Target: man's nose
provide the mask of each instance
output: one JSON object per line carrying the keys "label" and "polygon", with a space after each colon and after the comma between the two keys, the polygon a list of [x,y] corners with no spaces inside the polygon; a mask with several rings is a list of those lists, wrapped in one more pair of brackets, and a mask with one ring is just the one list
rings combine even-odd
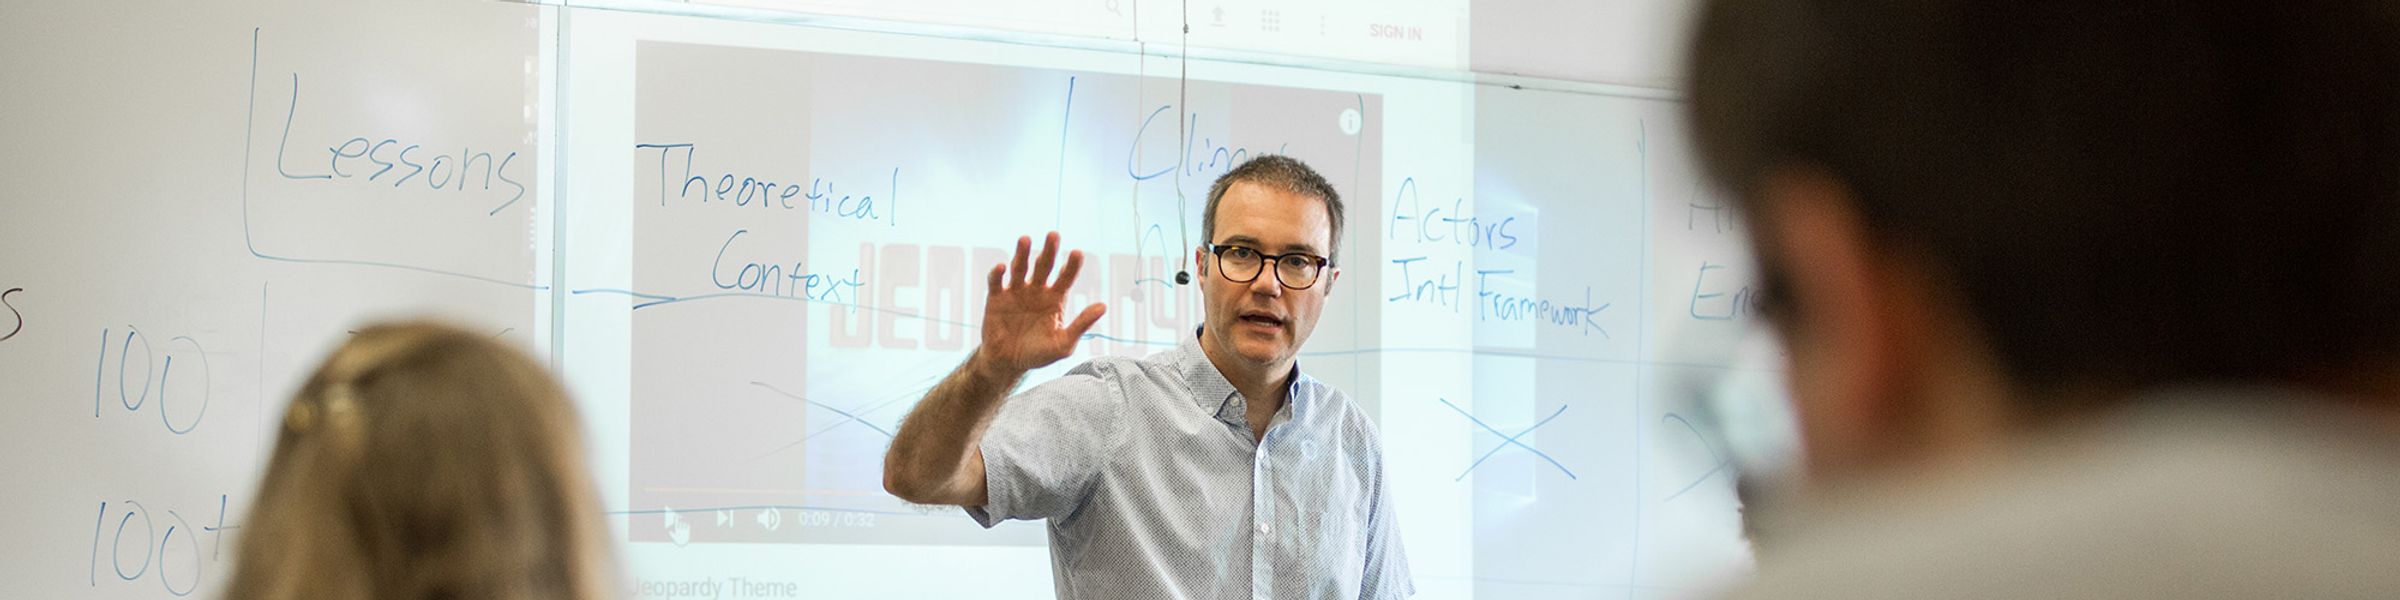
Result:
{"label": "man's nose", "polygon": [[1273,267],[1263,268],[1259,276],[1249,283],[1250,292],[1255,295],[1263,296],[1272,298],[1281,296],[1285,290],[1284,286],[1280,283],[1279,275]]}

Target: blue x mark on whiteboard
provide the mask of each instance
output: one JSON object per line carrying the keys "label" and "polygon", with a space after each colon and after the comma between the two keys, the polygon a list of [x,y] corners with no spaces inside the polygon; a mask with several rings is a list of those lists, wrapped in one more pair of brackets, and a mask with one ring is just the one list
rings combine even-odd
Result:
{"label": "blue x mark on whiteboard", "polygon": [[1563,404],[1554,412],[1513,435],[1507,434],[1481,420],[1468,411],[1442,398],[1437,398],[1441,403],[1455,411],[1482,429],[1502,438],[1502,443],[1493,448],[1474,461],[1467,469],[1453,480],[1460,481],[1497,453],[1512,446],[1522,449],[1551,464],[1571,479],[1576,479],[1575,474],[1549,454],[1523,443],[1520,439],[1560,416],[1567,407]]}

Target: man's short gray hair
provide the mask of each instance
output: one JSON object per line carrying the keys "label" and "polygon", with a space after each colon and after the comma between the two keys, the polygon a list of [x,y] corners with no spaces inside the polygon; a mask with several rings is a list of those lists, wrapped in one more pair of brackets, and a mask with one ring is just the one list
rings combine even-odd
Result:
{"label": "man's short gray hair", "polygon": [[1302,161],[1284,155],[1264,154],[1247,160],[1219,177],[1210,187],[1203,215],[1203,236],[1207,243],[1214,243],[1215,218],[1222,198],[1233,184],[1245,182],[1316,198],[1322,201],[1328,213],[1330,228],[1328,258],[1338,264],[1344,209],[1339,194],[1328,181]]}

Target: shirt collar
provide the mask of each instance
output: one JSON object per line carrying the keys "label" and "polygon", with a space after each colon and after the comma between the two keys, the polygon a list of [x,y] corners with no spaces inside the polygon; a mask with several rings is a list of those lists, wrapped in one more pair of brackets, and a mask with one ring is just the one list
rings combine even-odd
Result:
{"label": "shirt collar", "polygon": [[[1179,345],[1179,368],[1198,408],[1224,422],[1246,426],[1246,400],[1210,360],[1200,344],[1200,337],[1205,331],[1204,324]],[[1301,383],[1303,379],[1295,362],[1287,384],[1286,403],[1296,421],[1307,407]]]}

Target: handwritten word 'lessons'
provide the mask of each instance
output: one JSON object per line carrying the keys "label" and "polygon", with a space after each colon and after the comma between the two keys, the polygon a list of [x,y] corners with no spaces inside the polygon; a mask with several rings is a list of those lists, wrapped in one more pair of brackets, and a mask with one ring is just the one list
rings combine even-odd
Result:
{"label": "handwritten word 'lessons'", "polygon": [[[859,296],[859,305],[879,307],[870,312],[836,305],[830,315],[830,343],[835,348],[860,348],[956,350],[973,343],[986,301],[986,276],[991,268],[1008,260],[1010,252],[1001,248],[897,243],[878,245],[861,243],[859,254],[861,269],[874,275]],[[1173,265],[1163,256],[1115,253],[1090,257],[1068,293],[1067,305],[1077,307],[1106,302],[1108,309],[1092,331],[1096,339],[1078,346],[1079,353],[1112,355],[1145,354],[1155,349],[1142,344],[1146,339],[1171,344],[1198,323],[1200,312],[1196,297],[1186,289],[1164,284]]]}
{"label": "handwritten word 'lessons'", "polygon": [[1506,250],[1520,244],[1516,216],[1481,217],[1469,212],[1463,198],[1455,198],[1446,211],[1437,199],[1429,209],[1419,198],[1418,185],[1412,176],[1403,180],[1392,204],[1387,231],[1387,239],[1418,243],[1448,243],[1466,246]]}
{"label": "handwritten word 'lessons'", "polygon": [[656,152],[659,184],[655,199],[660,206],[668,206],[670,200],[697,200],[699,205],[743,208],[754,207],[765,210],[804,211],[850,221],[867,221],[897,226],[899,201],[898,188],[900,169],[896,167],[889,171],[882,197],[838,192],[836,181],[812,177],[805,186],[798,184],[798,178],[782,181],[738,173],[695,174],[696,143],[668,144],[636,144],[637,153]]}
{"label": "handwritten word 'lessons'", "polygon": [[[462,145],[456,153],[447,152],[448,145],[436,150],[418,141],[395,136],[371,135],[355,136],[322,148],[322,156],[312,149],[292,153],[291,136],[299,105],[300,80],[296,72],[293,76],[292,98],[277,150],[276,165],[279,174],[289,180],[351,181],[389,185],[399,189],[416,189],[460,193],[473,189],[488,205],[485,215],[494,215],[522,200],[528,187],[510,171],[519,155],[515,150],[499,154]],[[493,190],[495,178],[508,189]]]}
{"label": "handwritten word 'lessons'", "polygon": [[787,270],[781,262],[746,261],[737,257],[731,264],[725,258],[743,236],[750,232],[746,229],[738,229],[725,239],[711,264],[710,277],[712,284],[719,290],[735,290],[779,297],[802,298],[814,301],[851,302],[861,285],[859,269],[852,269],[846,277],[807,271],[805,261],[791,261]]}
{"label": "handwritten word 'lessons'", "polygon": [[[1199,133],[1201,121],[1197,113],[1191,114],[1186,128],[1181,131],[1161,129],[1156,132],[1161,136],[1173,134],[1184,136],[1184,147],[1179,149],[1177,165],[1158,166],[1141,164],[1140,151],[1144,142],[1153,131],[1152,125],[1161,116],[1175,107],[1171,104],[1159,106],[1150,113],[1136,131],[1126,154],[1127,173],[1133,180],[1142,181],[1178,173],[1184,177],[1199,178],[1217,176],[1257,154],[1247,147],[1231,146],[1231,140],[1220,141]],[[1288,150],[1288,143],[1278,147],[1275,154],[1285,154]]]}
{"label": "handwritten word 'lessons'", "polygon": [[[213,376],[208,364],[206,351],[197,340],[189,336],[177,336],[158,344],[136,328],[128,326],[121,333],[110,327],[100,332],[98,365],[95,374],[93,416],[98,419],[103,413],[104,399],[113,386],[117,405],[128,413],[137,412],[150,404],[154,393],[157,412],[166,430],[178,435],[188,434],[199,426],[205,417],[213,394]],[[179,357],[187,367],[180,371],[175,368]],[[133,384],[133,372],[139,372],[139,384]],[[183,385],[173,385],[178,381],[188,382]]]}
{"label": "handwritten word 'lessons'", "polygon": [[1692,319],[1708,321],[1730,321],[1758,314],[1762,303],[1756,291],[1733,273],[1727,266],[1703,261],[1694,278],[1688,313]]}
{"label": "handwritten word 'lessons'", "polygon": [[[154,511],[137,499],[98,502],[87,580],[89,587],[98,588],[102,580],[100,564],[109,564],[116,581],[137,583],[152,579],[173,596],[187,596],[201,587],[204,562],[219,562],[222,557],[227,498],[221,495],[213,524],[196,528],[177,510]],[[202,535],[210,538],[204,545]]]}
{"label": "handwritten word 'lessons'", "polygon": [[16,336],[23,331],[25,323],[24,316],[9,300],[8,296],[24,291],[24,288],[10,288],[0,294],[0,306],[4,306],[11,314],[11,324],[6,334],[0,334],[0,341],[5,341]]}

